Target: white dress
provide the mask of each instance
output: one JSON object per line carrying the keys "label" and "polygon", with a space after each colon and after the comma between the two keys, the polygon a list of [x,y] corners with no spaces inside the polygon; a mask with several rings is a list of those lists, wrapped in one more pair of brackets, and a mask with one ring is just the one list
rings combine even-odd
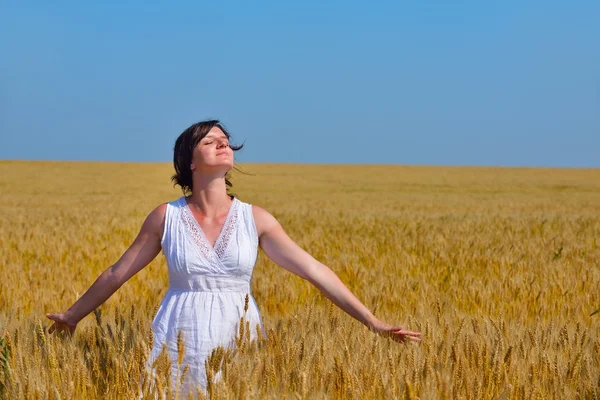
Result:
{"label": "white dress", "polygon": [[[182,197],[167,204],[164,233],[161,240],[162,250],[168,264],[169,288],[161,302],[152,324],[154,336],[153,347],[147,365],[149,369],[165,344],[171,361],[171,373],[173,381],[173,388],[185,365],[190,365],[182,388],[184,394],[189,390],[195,391],[197,384],[205,391],[207,384],[205,366],[206,359],[217,346],[234,347],[241,316],[249,322],[252,339],[265,334],[259,311],[250,290],[251,277],[258,253],[258,237],[251,205],[234,198],[221,231],[213,248],[208,241],[186,202],[186,197]],[[178,365],[177,335],[180,330],[183,336],[185,353],[182,365]],[[249,296],[248,311],[244,313],[246,295]],[[256,328],[258,323],[260,332]]]}

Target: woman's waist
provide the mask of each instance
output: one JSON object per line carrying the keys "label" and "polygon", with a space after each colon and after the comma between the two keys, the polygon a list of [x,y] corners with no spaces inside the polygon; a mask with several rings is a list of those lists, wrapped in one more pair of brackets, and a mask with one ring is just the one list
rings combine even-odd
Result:
{"label": "woman's waist", "polygon": [[239,292],[250,293],[250,276],[215,275],[204,275],[200,274],[188,275],[169,274],[169,289],[176,290],[207,292]]}

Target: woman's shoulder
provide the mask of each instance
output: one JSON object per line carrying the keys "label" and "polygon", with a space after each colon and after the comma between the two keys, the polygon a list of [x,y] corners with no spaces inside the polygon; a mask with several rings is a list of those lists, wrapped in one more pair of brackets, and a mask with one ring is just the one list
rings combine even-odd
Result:
{"label": "woman's shoulder", "polygon": [[260,237],[263,232],[269,231],[273,227],[280,224],[273,215],[265,209],[255,204],[251,204],[251,209],[253,218],[255,223],[258,236]]}
{"label": "woman's shoulder", "polygon": [[160,224],[164,223],[165,217],[167,213],[168,208],[171,207],[180,208],[185,199],[185,196],[182,196],[173,200],[164,202],[155,207],[148,215],[148,219],[152,220],[156,223],[160,223]]}

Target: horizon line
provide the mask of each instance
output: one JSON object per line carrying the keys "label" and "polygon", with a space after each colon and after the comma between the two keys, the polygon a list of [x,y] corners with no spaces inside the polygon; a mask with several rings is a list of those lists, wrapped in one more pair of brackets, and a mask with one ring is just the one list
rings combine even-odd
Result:
{"label": "horizon line", "polygon": [[[592,170],[600,170],[600,166],[556,166],[534,165],[520,165],[464,164],[412,164],[390,163],[333,163],[311,162],[287,162],[265,161],[260,162],[252,161],[238,161],[233,165],[253,164],[301,166],[384,166],[436,168],[494,168],[517,169],[569,169]],[[83,163],[106,164],[168,164],[172,165],[172,161],[127,161],[105,160],[71,160],[49,159],[0,159],[0,163],[24,163],[28,162],[53,163]]]}

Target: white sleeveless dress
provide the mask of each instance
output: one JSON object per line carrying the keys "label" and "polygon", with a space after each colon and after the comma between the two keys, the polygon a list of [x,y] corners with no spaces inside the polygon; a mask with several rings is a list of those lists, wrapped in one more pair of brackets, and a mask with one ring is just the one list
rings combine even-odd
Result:
{"label": "white sleeveless dress", "polygon": [[[212,350],[219,346],[234,348],[241,316],[247,320],[251,329],[251,339],[256,339],[258,334],[265,335],[259,311],[250,290],[251,277],[258,253],[258,237],[251,205],[234,198],[221,231],[213,248],[206,238],[186,202],[186,197],[182,197],[167,204],[164,233],[161,240],[162,250],[168,264],[169,288],[161,302],[152,324],[154,336],[153,347],[147,365],[149,369],[165,344],[171,360],[171,373],[175,389],[175,380],[179,378],[185,365],[190,365],[182,388],[184,394],[189,390],[195,391],[197,385],[205,391],[207,386],[205,363]],[[182,330],[185,351],[182,365],[178,366],[177,335]],[[249,296],[248,311],[244,313],[246,295]],[[260,332],[256,328],[258,323]]]}

